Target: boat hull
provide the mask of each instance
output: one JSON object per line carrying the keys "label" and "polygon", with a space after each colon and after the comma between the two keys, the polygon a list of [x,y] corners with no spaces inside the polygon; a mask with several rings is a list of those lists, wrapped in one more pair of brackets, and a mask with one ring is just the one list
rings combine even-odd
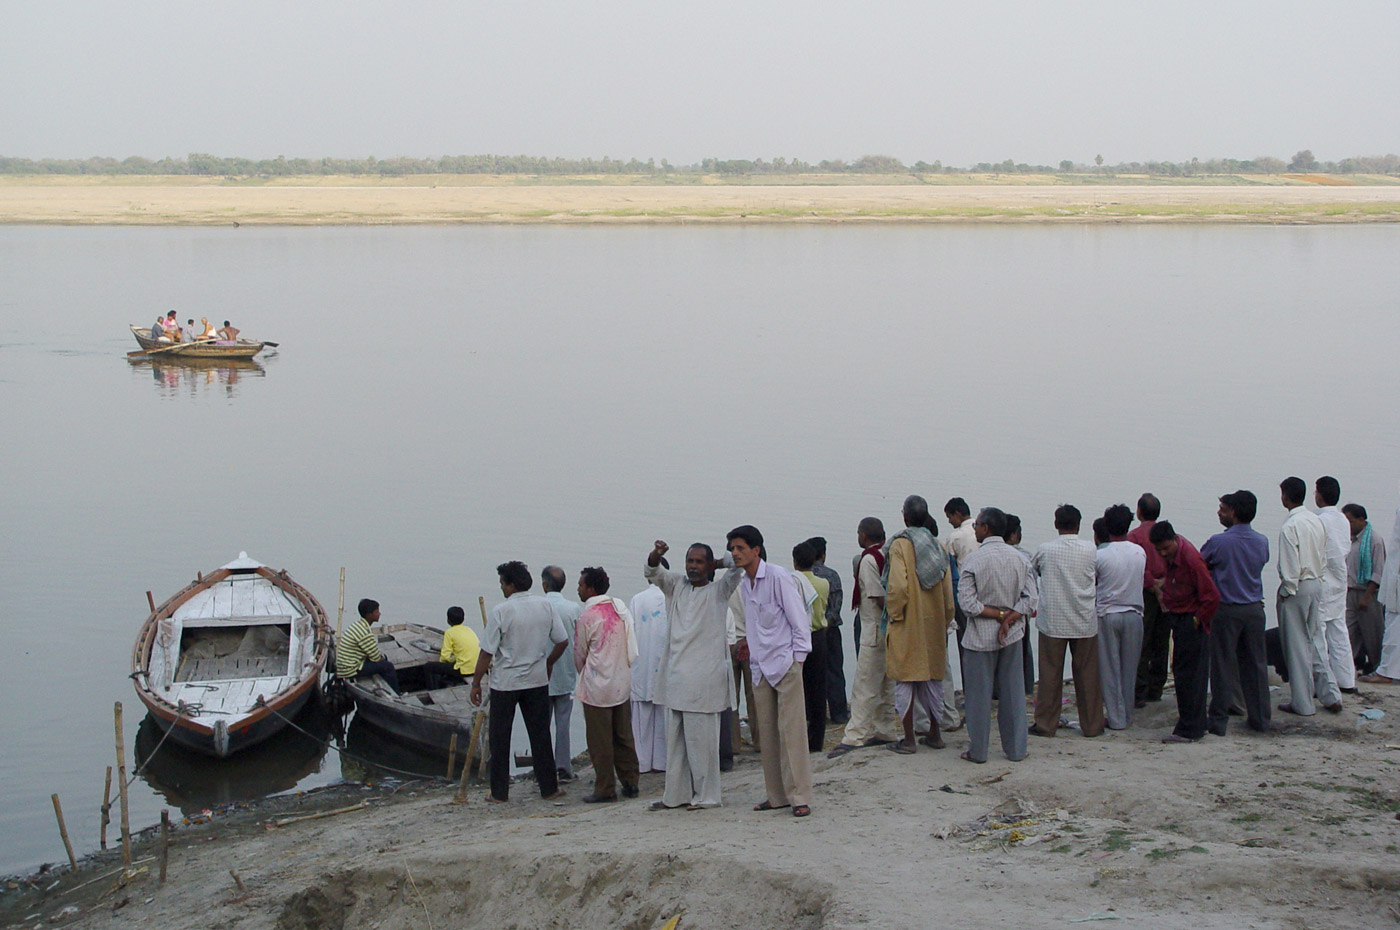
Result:
{"label": "boat hull", "polygon": [[151,338],[149,327],[139,327],[133,324],[130,328],[134,337],[142,349],[158,351],[160,356],[193,359],[251,359],[262,351],[265,346],[262,342],[239,341],[235,342],[219,341],[211,341],[175,344]]}

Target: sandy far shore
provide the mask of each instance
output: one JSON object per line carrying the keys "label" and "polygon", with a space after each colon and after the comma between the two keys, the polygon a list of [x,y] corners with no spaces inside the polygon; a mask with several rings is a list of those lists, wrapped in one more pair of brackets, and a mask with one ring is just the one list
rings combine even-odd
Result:
{"label": "sandy far shore", "polygon": [[1027,222],[1146,222],[1289,223],[1400,222],[1400,186],[1236,186],[770,186],[379,186],[282,183],[264,186],[193,184],[94,184],[46,179],[42,184],[0,179],[0,223],[100,225],[301,225],[523,223],[626,223]]}
{"label": "sandy far shore", "polygon": [[[451,786],[409,787],[362,810],[271,828],[215,822],[177,831],[166,885],[156,885],[153,863],[119,886],[112,853],[46,893],[21,891],[0,917],[13,926],[150,927],[321,930],[325,928],[530,927],[656,930],[679,914],[679,930],[710,928],[835,930],[943,925],[972,928],[1055,927],[1106,919],[1155,929],[1368,930],[1396,924],[1400,905],[1400,688],[1363,687],[1340,714],[1301,718],[1275,713],[1276,734],[1252,735],[1235,718],[1228,735],[1178,747],[1160,743],[1176,719],[1172,695],[1140,712],[1133,727],[1089,740],[1067,729],[1053,739],[1031,738],[1029,758],[1012,764],[1000,756],[995,732],[987,765],[959,761],[966,733],[947,734],[948,748],[905,756],[870,747],[833,760],[814,755],[813,816],[753,812],[763,794],[761,769],[750,752],[723,781],[724,807],[712,811],[646,811],[661,794],[662,775],[644,775],[641,799],[600,806],[580,802],[592,783],[587,768],[562,802],[544,802],[527,782],[514,785],[509,805],[489,805],[479,787],[455,805]],[[978,830],[959,829],[1000,808],[997,821]],[[1378,721],[1359,717],[1363,707],[1386,711]]]}

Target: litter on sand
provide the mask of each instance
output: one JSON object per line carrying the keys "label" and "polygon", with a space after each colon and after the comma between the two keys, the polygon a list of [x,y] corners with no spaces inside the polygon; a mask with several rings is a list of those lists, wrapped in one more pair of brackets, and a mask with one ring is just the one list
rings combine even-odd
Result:
{"label": "litter on sand", "polygon": [[1069,822],[1069,813],[1062,808],[1043,812],[1032,802],[1012,797],[970,823],[941,828],[932,834],[938,839],[959,837],[973,844],[974,848],[981,849],[1013,845],[1027,846],[1057,838],[1061,835],[1059,830]]}
{"label": "litter on sand", "polygon": [[1376,708],[1365,708],[1359,712],[1359,717],[1368,720],[1377,720],[1382,718],[1386,715],[1384,711]]}

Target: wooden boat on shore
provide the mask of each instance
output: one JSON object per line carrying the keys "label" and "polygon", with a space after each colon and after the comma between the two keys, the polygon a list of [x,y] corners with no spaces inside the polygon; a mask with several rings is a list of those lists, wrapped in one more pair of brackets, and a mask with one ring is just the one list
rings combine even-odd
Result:
{"label": "wooden boat on shore", "polygon": [[181,746],[222,759],[261,741],[284,727],[317,689],[329,651],[330,631],[324,610],[314,597],[283,571],[275,571],[240,553],[239,558],[192,582],[152,611],[138,634],[133,653],[133,682],[153,721]]}
{"label": "wooden boat on shore", "polygon": [[240,339],[236,341],[218,340],[204,340],[187,343],[175,343],[168,340],[151,338],[151,327],[128,324],[131,332],[142,349],[164,356],[172,356],[181,358],[224,359],[251,359],[263,350],[267,343]]}
{"label": "wooden boat on shore", "polygon": [[[487,700],[480,707],[470,704],[470,683],[437,689],[428,689],[424,665],[439,658],[444,630],[417,623],[402,623],[376,627],[375,634],[384,657],[394,663],[402,694],[396,694],[379,675],[345,682],[357,708],[355,719],[417,749],[448,755],[453,734],[457,734],[458,753],[466,753],[475,715],[486,710]],[[482,733],[477,758],[483,758],[486,740]]]}

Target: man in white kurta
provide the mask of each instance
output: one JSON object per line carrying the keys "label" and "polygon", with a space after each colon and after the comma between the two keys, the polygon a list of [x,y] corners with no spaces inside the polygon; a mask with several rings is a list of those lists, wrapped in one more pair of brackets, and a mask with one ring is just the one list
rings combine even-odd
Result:
{"label": "man in white kurta", "polygon": [[882,520],[867,516],[858,524],[857,541],[862,548],[854,563],[855,584],[853,596],[860,635],[856,674],[852,689],[849,720],[840,743],[828,753],[828,757],[837,757],[859,747],[894,743],[902,732],[895,711],[895,683],[886,676],[886,637],[880,627],[884,609],[885,591],[882,580],[884,557],[881,550],[886,541]]}
{"label": "man in white kurta", "polygon": [[1340,500],[1340,486],[1335,478],[1325,476],[1315,481],[1315,502],[1318,508],[1317,513],[1326,531],[1326,568],[1323,580],[1323,596],[1320,606],[1324,637],[1328,651],[1328,662],[1334,679],[1340,690],[1347,693],[1355,691],[1355,667],[1346,620],[1346,562],[1351,544],[1350,524],[1337,506]]}
{"label": "man in white kurta", "polygon": [[666,707],[666,777],[663,798],[652,807],[658,809],[719,807],[721,802],[720,775],[720,719],[729,704],[733,684],[725,621],[728,600],[739,584],[744,573],[725,558],[726,572],[714,581],[709,580],[718,565],[709,546],[696,543],[687,551],[685,574],[662,569],[659,561],[669,547],[659,539],[648,557],[645,577],[663,591],[667,606],[667,642],[656,673],[652,700]]}
{"label": "man in white kurta", "polygon": [[666,599],[661,589],[651,583],[646,589],[632,598],[629,607],[636,630],[638,657],[632,669],[632,722],[636,752],[641,773],[666,770],[665,731],[665,707],[655,701],[655,677],[667,644]]}
{"label": "man in white kurta", "polygon": [[1388,556],[1382,577],[1378,598],[1385,608],[1384,623],[1380,663],[1373,674],[1366,677],[1367,683],[1380,684],[1400,684],[1400,507],[1395,513],[1395,519],[1388,549]]}

